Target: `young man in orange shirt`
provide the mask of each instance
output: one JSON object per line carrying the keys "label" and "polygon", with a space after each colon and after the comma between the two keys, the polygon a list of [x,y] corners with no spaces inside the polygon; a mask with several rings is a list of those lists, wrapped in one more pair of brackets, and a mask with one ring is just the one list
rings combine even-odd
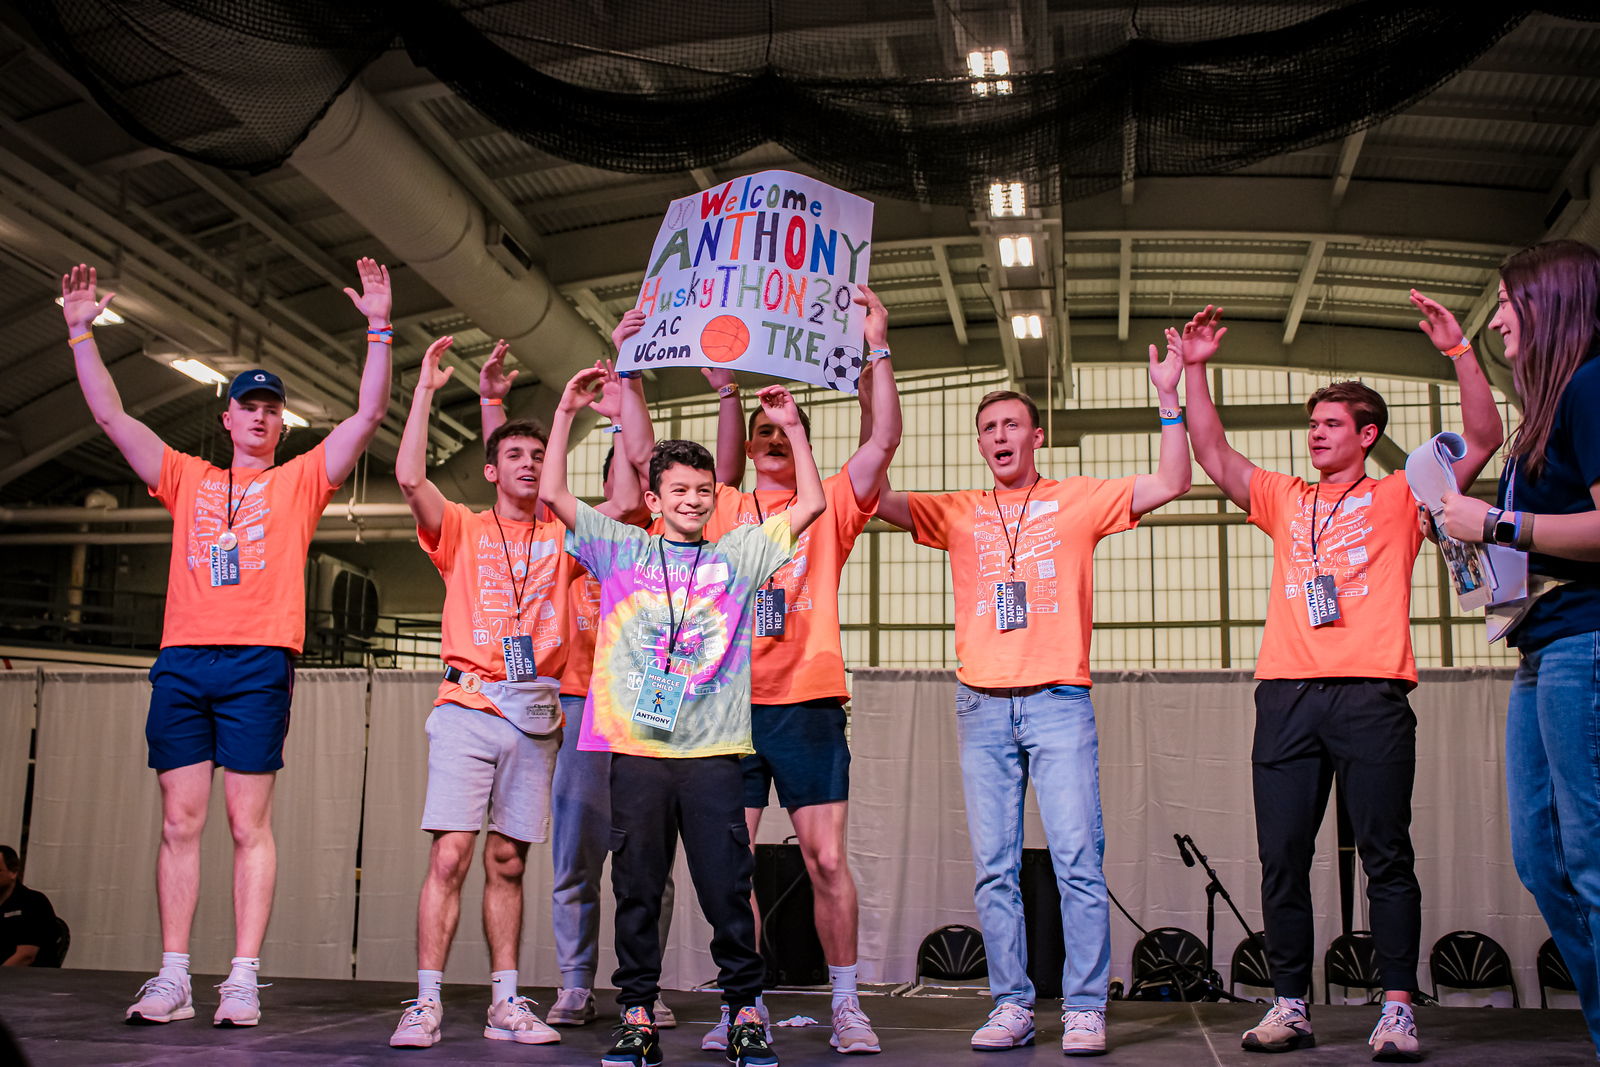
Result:
{"label": "young man in orange shirt", "polygon": [[1134,528],[1140,516],[1181,496],[1190,487],[1190,458],[1176,391],[1183,367],[1175,355],[1160,363],[1150,346],[1150,377],[1156,389],[1163,428],[1157,472],[1112,480],[1078,476],[1058,481],[1040,475],[1034,454],[1046,441],[1034,402],[1022,393],[995,391],[980,399],[976,416],[979,450],[994,477],[993,489],[936,494],[884,491],[878,515],[913,532],[918,543],[949,552],[955,604],[955,642],[960,662],[956,706],[961,768],[977,880],[975,896],[996,1007],[971,1040],[975,1050],[1000,1050],[1033,1043],[1035,990],[1027,974],[1020,876],[1024,790],[1032,777],[1060,892],[1066,955],[1063,969],[1064,1053],[1103,1053],[1110,960],[1108,897],[1102,867],[1104,840],[1098,784],[1098,749],[1089,670],[1094,547],[1106,536]]}
{"label": "young man in orange shirt", "polygon": [[[1265,930],[1276,998],[1265,1018],[1242,1036],[1246,1051],[1281,1052],[1314,1045],[1307,1005],[1315,949],[1309,876],[1317,833],[1335,776],[1350,814],[1366,876],[1378,969],[1386,991],[1383,1011],[1369,1041],[1377,1059],[1409,1062],[1420,1058],[1410,996],[1416,988],[1422,904],[1409,833],[1417,724],[1406,695],[1417,683],[1410,633],[1411,576],[1422,539],[1416,505],[1403,470],[1375,480],[1367,475],[1365,458],[1384,431],[1388,413],[1382,396],[1357,381],[1338,382],[1315,391],[1307,401],[1309,459],[1321,476],[1319,483],[1259,468],[1230,446],[1210,395],[1205,369],[1226,330],[1217,326],[1222,310],[1208,307],[1178,332],[1169,329],[1169,352],[1180,352],[1187,368],[1190,429],[1197,460],[1216,484],[1274,541],[1273,579],[1257,666],[1253,780]],[[1412,291],[1430,340],[1455,361],[1468,452],[1454,467],[1457,483],[1465,492],[1502,441],[1502,427],[1488,383],[1448,310]]]}
{"label": "young man in orange shirt", "polygon": [[[429,723],[429,773],[422,828],[434,837],[418,910],[419,993],[389,1041],[392,1047],[430,1047],[441,1039],[440,981],[460,915],[460,896],[487,808],[489,817],[484,859],[483,923],[491,959],[491,999],[484,1036],[536,1045],[559,1042],[560,1036],[533,1013],[533,1002],[516,994],[523,907],[522,881],[529,843],[546,841],[550,822],[551,780],[564,730],[559,699],[559,681],[568,653],[568,591],[576,566],[564,550],[566,526],[538,519],[538,495],[547,442],[544,429],[531,421],[502,422],[487,435],[485,477],[496,487],[496,505],[481,514],[446,499],[426,473],[427,425],[434,395],[450,378],[453,368],[440,372],[438,359],[454,340],[448,336],[433,343],[425,355],[396,466],[397,478],[418,525],[419,541],[447,583],[440,644],[446,669]],[[604,508],[623,515],[640,504],[636,478],[621,478],[615,501]],[[548,686],[528,705],[526,682]],[[503,360],[505,345],[500,342],[489,362]]]}
{"label": "young man in orange shirt", "polygon": [[232,458],[226,471],[167,447],[151,429],[126,413],[93,339],[91,325],[115,294],[96,299],[96,270],[81,264],[62,280],[62,301],[78,378],[91,412],[140,479],[173,515],[174,529],[161,653],[151,671],[152,697],[147,729],[150,767],[158,772],[164,821],[157,876],[163,947],[162,967],[125,1014],[129,1023],[162,1023],[194,1017],[187,948],[199,887],[199,845],[216,765],[224,766],[227,812],[234,843],[236,953],[213,1020],[218,1027],[259,1024],[258,957],[269,917],[276,874],[270,807],[289,717],[294,662],[305,638],[304,571],[309,543],[327,503],[364,451],[386,414],[390,385],[391,293],[387,270],[364,258],[357,263],[364,291],[344,290],[370,323],[356,413],[339,424],[315,448],[279,466],[274,456],[284,428],[285,390],[279,377],[263,369],[246,371],[233,378],[222,422],[231,439]]}
{"label": "young man in orange shirt", "polygon": [[[877,1053],[881,1047],[857,995],[858,894],[848,865],[847,836],[850,756],[843,705],[849,700],[841,646],[838,600],[840,575],[854,544],[874,512],[901,435],[901,411],[887,343],[887,317],[883,305],[865,284],[854,301],[866,309],[864,336],[867,352],[858,391],[863,412],[861,444],[840,472],[823,480],[828,510],[797,540],[793,561],[777,571],[760,592],[752,650],[752,738],[756,753],[742,758],[746,817],[752,842],[775,783],[779,802],[789,811],[815,894],[815,921],[833,987],[831,1045],[843,1053]],[[737,388],[729,374],[719,389],[719,468],[742,469],[742,462],[729,464],[723,452],[738,447],[757,469],[754,493],[721,484],[705,536],[714,540],[740,525],[757,524],[789,507],[797,497],[794,451],[785,433],[758,407],[750,416],[748,442]],[[726,1048],[727,1014],[702,1042],[705,1049]],[[809,435],[809,418],[799,415]]]}

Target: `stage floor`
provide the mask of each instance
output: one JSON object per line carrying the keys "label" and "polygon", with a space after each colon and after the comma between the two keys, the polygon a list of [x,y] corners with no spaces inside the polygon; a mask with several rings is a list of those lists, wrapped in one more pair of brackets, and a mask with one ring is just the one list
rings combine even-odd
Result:
{"label": "stage floor", "polygon": [[[331,1065],[393,1063],[403,1059],[442,1065],[495,1063],[596,1064],[611,1042],[605,1022],[564,1032],[561,1045],[531,1046],[489,1041],[480,1037],[487,989],[479,986],[446,986],[445,1040],[430,1050],[391,1050],[386,1042],[414,985],[279,978],[263,995],[265,1023],[253,1030],[217,1030],[208,1023],[216,1002],[215,978],[196,976],[197,1019],[163,1026],[129,1027],[121,1016],[145,975],[122,972],[27,970],[0,969],[0,1015],[35,1067],[95,1064],[142,1065]],[[1596,1056],[1578,1011],[1437,1008],[1418,1011],[1427,1063],[1501,1067],[1509,1064],[1594,1065]],[[880,1064],[983,1064],[987,1067],[1061,1062],[1059,1009],[1053,1001],[1041,1012],[1038,1045],[999,1055],[974,1053],[966,1042],[988,1012],[988,999],[873,996],[864,1000],[885,1049],[879,1057],[856,1057]],[[1260,1017],[1258,1005],[1198,1005],[1116,1002],[1110,1010],[1109,1045],[1114,1062],[1131,1067],[1263,1063],[1240,1049],[1238,1035]],[[1306,1066],[1370,1063],[1366,1039],[1376,1018],[1372,1007],[1318,1007],[1312,1011],[1319,1047],[1292,1054],[1281,1062]],[[722,1054],[699,1050],[700,1036],[718,1015],[715,993],[666,993],[681,1025],[662,1034],[667,1064],[726,1064]],[[825,1026],[775,1029],[774,1047],[786,1066],[841,1064]],[[802,1014],[827,1020],[827,996],[778,993],[766,997],[775,1021]],[[547,1006],[551,991],[523,989]]]}

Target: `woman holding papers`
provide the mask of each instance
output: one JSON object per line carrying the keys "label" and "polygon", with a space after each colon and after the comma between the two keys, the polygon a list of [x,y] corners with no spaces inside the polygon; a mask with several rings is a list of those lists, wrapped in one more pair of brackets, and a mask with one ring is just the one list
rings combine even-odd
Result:
{"label": "woman holding papers", "polygon": [[1498,309],[1488,325],[1500,332],[1524,406],[1493,509],[1471,496],[1446,495],[1444,502],[1446,532],[1461,540],[1510,546],[1527,553],[1530,576],[1545,575],[1560,582],[1533,602],[1508,635],[1508,643],[1522,651],[1508,711],[1506,764],[1513,850],[1518,873],[1538,904],[1574,980],[1592,1036],[1600,1046],[1600,793],[1600,674],[1600,417],[1600,253],[1584,242],[1565,240],[1540,244],[1510,257],[1502,266]]}

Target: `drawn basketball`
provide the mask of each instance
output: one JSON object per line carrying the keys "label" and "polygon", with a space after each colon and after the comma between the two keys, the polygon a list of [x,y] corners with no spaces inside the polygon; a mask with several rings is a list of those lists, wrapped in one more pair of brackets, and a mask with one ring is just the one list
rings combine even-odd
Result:
{"label": "drawn basketball", "polygon": [[736,316],[722,315],[710,320],[703,329],[700,339],[700,348],[705,356],[715,362],[727,362],[735,360],[747,349],[749,342],[749,332],[745,323]]}

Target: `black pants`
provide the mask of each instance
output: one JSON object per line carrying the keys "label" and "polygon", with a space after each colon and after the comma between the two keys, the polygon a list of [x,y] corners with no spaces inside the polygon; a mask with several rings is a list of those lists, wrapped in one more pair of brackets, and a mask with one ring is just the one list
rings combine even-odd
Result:
{"label": "black pants", "polygon": [[1386,990],[1415,991],[1421,926],[1421,891],[1414,873],[1414,854],[1409,834],[1415,766],[1415,719],[1401,681],[1363,679],[1263,680],[1255,691],[1257,714],[1253,753],[1253,783],[1259,854],[1262,866],[1262,907],[1276,995],[1304,998],[1310,989],[1315,949],[1309,874],[1315,850],[1315,840],[1335,777],[1350,814],[1357,848],[1367,877],[1370,918],[1380,978]]}
{"label": "black pants", "polygon": [[744,811],[742,770],[738,756],[677,759],[616,755],[611,762],[612,876],[615,904],[615,947],[619,964],[613,977],[623,1011],[635,1006],[652,1007],[660,991],[661,949],[658,927],[663,891],[673,860],[675,839],[681,833],[687,862],[701,908],[714,931],[710,952],[719,969],[723,999],[732,1012],[753,1004],[762,987],[765,966],[756,948],[754,918],[750,902],[754,863]]}

